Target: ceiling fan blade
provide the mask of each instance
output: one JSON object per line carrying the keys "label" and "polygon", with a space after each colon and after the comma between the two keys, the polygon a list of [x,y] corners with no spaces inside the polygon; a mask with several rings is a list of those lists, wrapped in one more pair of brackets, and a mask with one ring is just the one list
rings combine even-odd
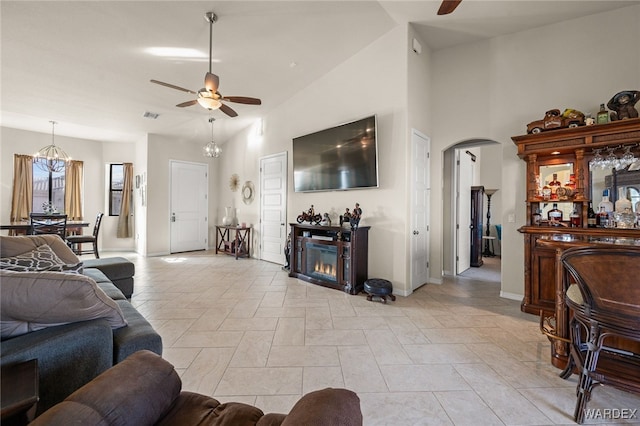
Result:
{"label": "ceiling fan blade", "polygon": [[193,105],[197,103],[197,100],[190,100],[192,101],[187,101],[176,105],[176,107],[187,107]]}
{"label": "ceiling fan blade", "polygon": [[443,0],[441,5],[437,13],[437,15],[444,15],[452,13],[457,7],[461,2],[463,0]]}
{"label": "ceiling fan blade", "polygon": [[174,89],[182,91],[193,94],[197,94],[197,93],[191,90],[187,89],[171,84],[152,79],[150,82],[157,84]]}
{"label": "ceiling fan blade", "polygon": [[219,109],[227,115],[231,117],[235,117],[239,114],[236,114],[238,113],[228,106],[222,103]]}
{"label": "ceiling fan blade", "polygon": [[255,105],[261,105],[261,100],[257,98],[246,97],[238,96],[225,96],[224,95],[223,100],[237,103]]}
{"label": "ceiling fan blade", "polygon": [[207,72],[206,76],[205,77],[205,83],[204,85],[207,90],[214,93],[217,92],[219,85],[219,77],[211,72]]}

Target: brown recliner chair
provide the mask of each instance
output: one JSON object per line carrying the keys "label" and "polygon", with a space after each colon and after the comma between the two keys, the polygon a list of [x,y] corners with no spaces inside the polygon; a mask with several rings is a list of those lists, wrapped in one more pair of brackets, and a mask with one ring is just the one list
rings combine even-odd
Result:
{"label": "brown recliner chair", "polygon": [[271,413],[267,415],[254,406],[236,402],[222,403],[209,396],[181,390],[182,383],[173,366],[159,356],[149,351],[139,351],[105,372],[35,419],[30,425],[94,425],[141,426],[145,425],[178,426],[196,425],[201,426],[292,426],[361,426],[363,420],[358,396],[350,390],[329,388],[306,394],[296,403],[288,415]]}

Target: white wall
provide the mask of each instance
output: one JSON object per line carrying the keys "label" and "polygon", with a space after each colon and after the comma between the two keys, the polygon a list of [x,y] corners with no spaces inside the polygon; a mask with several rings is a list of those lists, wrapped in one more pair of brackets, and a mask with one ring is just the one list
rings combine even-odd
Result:
{"label": "white wall", "polygon": [[[525,133],[527,123],[542,117],[545,111],[551,108],[575,108],[585,112],[595,113],[600,103],[608,101],[612,95],[620,91],[640,88],[640,52],[637,42],[640,38],[640,6],[632,6],[611,12],[595,15],[481,42],[433,52],[433,126],[432,153],[442,152],[449,146],[471,138],[495,140],[502,144],[500,199],[501,206],[492,211],[492,223],[502,223],[502,294],[508,297],[520,298],[523,294],[523,236],[516,230],[525,223],[525,163],[518,158],[511,136]],[[441,258],[433,245],[438,246],[441,230],[436,229],[442,221],[442,211],[432,210],[432,264],[440,264]],[[437,155],[432,155],[432,186],[436,188],[443,184]],[[436,191],[432,191],[432,205],[437,206],[442,202]],[[507,222],[509,215],[514,215],[516,222]]]}
{"label": "white wall", "polygon": [[[209,140],[205,140],[200,144],[152,134],[147,137],[147,196],[146,219],[147,245],[145,255],[153,256],[168,254],[170,250],[170,160],[209,164],[209,246],[213,245],[215,241],[214,226],[216,222],[217,194],[211,189],[219,187],[216,175],[216,159],[210,159],[203,156],[202,148]],[[144,149],[140,148],[141,156]]]}
{"label": "white wall", "polygon": [[[240,221],[254,222],[259,216],[259,201],[245,207],[241,202],[238,194],[231,194],[227,183],[232,172],[239,174],[242,182],[252,179],[258,187],[259,157],[286,151],[289,152],[289,165],[288,222],[294,222],[297,215],[313,204],[318,212],[329,212],[334,223],[346,207],[352,208],[357,201],[364,211],[361,226],[371,226],[369,237],[369,275],[393,280],[395,290],[402,292],[406,290],[406,249],[408,241],[406,237],[406,168],[409,133],[407,125],[407,26],[401,26],[389,32],[297,94],[264,118],[264,134],[262,138],[254,138],[252,130],[248,129],[224,145],[219,191],[222,202],[220,208],[233,203],[240,208],[238,215]],[[293,193],[291,148],[292,138],[377,113],[378,120],[379,188],[373,189],[331,192]],[[260,237],[255,229],[256,241]]]}

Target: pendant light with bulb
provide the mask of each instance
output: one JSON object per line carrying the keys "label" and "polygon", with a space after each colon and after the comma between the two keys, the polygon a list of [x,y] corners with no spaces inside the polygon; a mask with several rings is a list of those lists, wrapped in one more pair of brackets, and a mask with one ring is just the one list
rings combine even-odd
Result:
{"label": "pendant light with bulb", "polygon": [[71,159],[64,150],[55,145],[55,125],[59,123],[53,121],[49,121],[52,125],[52,143],[40,149],[34,156],[34,162],[38,168],[46,172],[60,172],[64,170],[66,165]]}
{"label": "pendant light with bulb", "polygon": [[211,125],[211,141],[203,147],[203,156],[211,158],[216,158],[220,157],[222,150],[213,140],[213,124],[215,120],[215,117],[210,117],[209,122]]}

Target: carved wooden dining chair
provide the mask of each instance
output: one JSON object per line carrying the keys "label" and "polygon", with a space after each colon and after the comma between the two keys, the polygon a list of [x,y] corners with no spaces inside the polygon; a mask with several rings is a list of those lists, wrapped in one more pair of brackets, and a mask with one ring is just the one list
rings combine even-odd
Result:
{"label": "carved wooden dining chair", "polygon": [[[72,235],[67,237],[67,244],[69,245],[76,255],[87,254],[93,253],[96,258],[99,258],[98,243],[98,238],[101,222],[104,215],[101,211],[97,215],[92,235]],[[82,243],[87,244],[91,244],[91,249],[82,249]]]}
{"label": "carved wooden dining chair", "polygon": [[567,305],[573,312],[570,324],[571,347],[570,352],[570,369],[573,365],[579,374],[579,379],[576,391],[577,399],[574,414],[575,421],[580,424],[585,420],[586,408],[595,384],[608,385],[629,392],[640,393],[640,287],[639,283],[640,271],[640,247],[591,247],[573,248],[565,251],[561,258],[564,269],[565,300]]}
{"label": "carved wooden dining chair", "polygon": [[58,234],[64,241],[66,237],[67,215],[63,215],[59,214],[55,215],[35,213],[30,213],[30,234],[34,235],[43,234]]}

